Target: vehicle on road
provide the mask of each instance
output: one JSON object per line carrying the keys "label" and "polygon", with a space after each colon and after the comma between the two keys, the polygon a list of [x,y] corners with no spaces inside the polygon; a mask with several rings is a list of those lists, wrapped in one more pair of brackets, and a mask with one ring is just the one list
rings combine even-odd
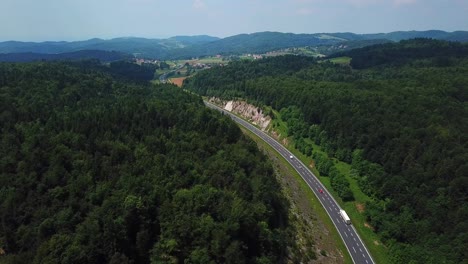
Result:
{"label": "vehicle on road", "polygon": [[319,189],[319,192],[323,194],[323,192],[324,194],[323,189]]}
{"label": "vehicle on road", "polygon": [[[352,224],[350,219],[344,210],[339,210],[341,209],[339,205],[328,192],[325,192],[326,188],[322,185],[318,183],[318,178],[305,166],[301,166],[303,163],[298,160],[293,160],[296,158],[285,147],[276,142],[266,134],[246,121],[220,108],[205,101],[205,104],[209,107],[228,114],[231,118],[239,124],[252,132],[265,142],[275,149],[278,153],[283,154],[284,159],[290,158],[289,164],[290,163],[314,192],[322,193],[322,195],[317,195],[318,199],[333,223],[346,246],[347,249],[354,263],[364,264],[373,264],[375,263],[355,229],[348,226]],[[284,155],[286,152],[290,155]],[[336,216],[340,213],[340,217]]]}
{"label": "vehicle on road", "polygon": [[351,224],[351,221],[349,217],[345,211],[341,209],[340,212],[340,214],[346,224],[349,225]]}

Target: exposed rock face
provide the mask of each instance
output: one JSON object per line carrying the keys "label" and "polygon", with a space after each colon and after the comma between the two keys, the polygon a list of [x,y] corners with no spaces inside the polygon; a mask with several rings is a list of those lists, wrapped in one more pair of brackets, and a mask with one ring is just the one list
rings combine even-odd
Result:
{"label": "exposed rock face", "polygon": [[263,110],[255,106],[244,101],[224,101],[217,98],[210,98],[210,102],[220,106],[226,110],[230,112],[234,113],[240,116],[261,128],[263,131],[267,128],[271,121],[271,117],[263,114]]}

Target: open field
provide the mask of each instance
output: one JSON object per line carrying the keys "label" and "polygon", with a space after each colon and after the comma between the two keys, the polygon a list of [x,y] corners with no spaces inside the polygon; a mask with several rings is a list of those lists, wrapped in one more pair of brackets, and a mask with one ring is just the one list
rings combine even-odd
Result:
{"label": "open field", "polygon": [[330,59],[329,61],[336,64],[347,65],[349,65],[351,60],[351,58],[349,57],[338,57],[336,58]]}
{"label": "open field", "polygon": [[226,64],[229,62],[227,61],[226,61],[221,58],[211,57],[206,57],[208,58],[203,58],[198,60],[197,62],[199,63],[206,64]]}
{"label": "open field", "polygon": [[176,62],[183,65],[183,64],[187,63],[193,66],[193,65],[200,64],[227,64],[229,63],[229,59],[227,59],[223,60],[223,58],[213,57],[205,57],[207,58],[203,58],[191,60],[180,60]]}
{"label": "open field", "polygon": [[169,79],[169,82],[178,86],[178,87],[182,87],[183,83],[183,81],[188,77],[180,77],[176,78],[173,78]]}

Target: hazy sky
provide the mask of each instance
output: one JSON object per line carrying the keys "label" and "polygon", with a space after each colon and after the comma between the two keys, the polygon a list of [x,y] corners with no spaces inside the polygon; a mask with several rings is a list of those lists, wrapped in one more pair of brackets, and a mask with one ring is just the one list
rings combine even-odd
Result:
{"label": "hazy sky", "polygon": [[374,33],[402,30],[416,30],[439,29],[448,31],[461,30],[468,30],[468,0],[16,0],[15,0],[0,0],[0,41],[10,40],[33,41],[56,40],[83,40],[96,37],[103,38],[130,36],[157,38],[179,35],[196,35],[205,34],[222,37],[243,33],[250,33],[262,31],[274,31],[300,33],[339,32]]}

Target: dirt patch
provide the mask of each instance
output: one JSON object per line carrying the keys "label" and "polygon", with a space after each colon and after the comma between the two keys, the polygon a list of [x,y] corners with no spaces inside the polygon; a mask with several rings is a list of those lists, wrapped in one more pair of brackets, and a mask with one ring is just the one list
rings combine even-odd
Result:
{"label": "dirt patch", "polygon": [[370,223],[364,222],[364,226],[372,230],[373,231],[375,231],[374,227],[369,224]]}
{"label": "dirt patch", "polygon": [[290,143],[288,138],[285,138],[282,140],[282,144],[285,146],[289,146],[289,142]]}
{"label": "dirt patch", "polygon": [[365,210],[365,205],[361,203],[356,203],[355,205],[357,210],[358,210],[359,213],[363,213]]}
{"label": "dirt patch", "polygon": [[309,166],[311,169],[315,168],[315,162],[312,160],[309,165]]}
{"label": "dirt patch", "polygon": [[173,78],[169,79],[169,82],[178,86],[178,87],[182,87],[183,83],[183,81],[188,77],[182,77],[178,78]]}
{"label": "dirt patch", "polygon": [[373,243],[378,246],[381,245],[377,240],[374,240]]}
{"label": "dirt patch", "polygon": [[6,254],[4,250],[2,249],[4,248],[0,248],[0,256],[1,256]]}
{"label": "dirt patch", "polygon": [[269,135],[273,137],[275,139],[279,141],[280,139],[280,137],[281,135],[273,129],[271,127],[268,132],[269,132]]}

